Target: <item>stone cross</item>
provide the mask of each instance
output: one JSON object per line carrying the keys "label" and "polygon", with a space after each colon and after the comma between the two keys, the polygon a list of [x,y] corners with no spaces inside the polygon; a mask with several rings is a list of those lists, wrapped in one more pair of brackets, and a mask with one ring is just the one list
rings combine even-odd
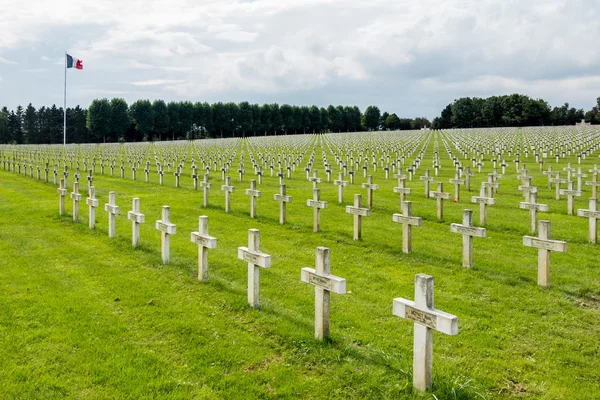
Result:
{"label": "stone cross", "polygon": [[493,181],[494,179],[492,175],[493,174],[488,174],[488,180],[484,182],[481,183],[481,186],[485,187],[487,190],[487,197],[493,197],[494,190],[499,188],[499,184]]}
{"label": "stone cross", "polygon": [[88,173],[87,179],[88,183],[88,187],[92,186],[94,178],[92,174],[92,169],[90,169]]}
{"label": "stone cross", "polygon": [[162,260],[163,264],[169,264],[170,258],[170,234],[176,234],[176,225],[171,223],[170,222],[170,206],[162,206],[162,220],[157,220],[155,224],[155,229],[161,231],[161,250]]}
{"label": "stone cross", "polygon": [[552,170],[552,166],[549,166],[547,171],[541,172],[545,175],[547,175],[548,183],[548,189],[552,189],[552,176],[553,172]]}
{"label": "stone cross", "polygon": [[463,225],[452,223],[450,227],[450,232],[455,233],[463,234],[462,259],[462,266],[468,268],[472,268],[473,237],[479,237],[483,238],[486,237],[486,229],[482,228],[474,227],[472,221],[472,210],[465,209],[463,212]]}
{"label": "stone cross", "polygon": [[73,191],[70,195],[73,201],[73,220],[74,222],[78,222],[79,218],[79,209],[78,205],[81,200],[82,196],[79,192],[78,187],[78,182],[74,182],[73,187]]}
{"label": "stone cross", "polygon": [[109,191],[109,203],[105,204],[104,210],[108,213],[108,234],[109,238],[115,238],[116,222],[116,215],[119,215],[120,211],[118,206],[115,205],[116,199],[116,195],[114,191]]}
{"label": "stone cross", "polygon": [[592,181],[587,181],[584,183],[588,186],[592,186],[592,198],[598,198],[597,193],[597,189],[600,184],[598,180],[598,172],[595,172],[592,177]]}
{"label": "stone cross", "polygon": [[191,176],[193,180],[193,184],[194,190],[197,190],[197,185],[199,174],[198,176],[197,169],[197,168],[194,164],[192,167],[193,171],[191,175]]}
{"label": "stone cross", "polygon": [[367,189],[367,204],[368,208],[372,208],[373,202],[373,192],[374,190],[378,190],[378,184],[374,184],[372,183],[373,179],[371,174],[367,178],[367,183],[363,183],[361,186],[362,188]]}
{"label": "stone cross", "polygon": [[538,193],[538,187],[534,186],[531,186],[531,183],[532,177],[527,177],[523,180],[523,184],[518,186],[518,190],[522,191],[523,197],[524,195],[524,200],[528,199],[530,194]]}
{"label": "stone cross", "polygon": [[598,198],[589,198],[589,210],[582,209],[578,209],[577,214],[580,217],[584,217],[589,218],[589,241],[592,243],[596,243],[597,239],[597,220],[600,219],[600,213],[598,210]]}
{"label": "stone cross", "polygon": [[313,208],[313,232],[320,232],[320,210],[327,208],[327,201],[320,201],[320,189],[316,187],[313,191],[313,199],[307,199],[306,205]]}
{"label": "stone cross", "polygon": [[255,219],[256,215],[256,199],[261,196],[261,191],[257,190],[256,187],[256,180],[251,180],[251,184],[250,189],[246,189],[245,193],[250,197],[250,217]]}
{"label": "stone cross", "polygon": [[430,177],[430,172],[431,171],[427,170],[425,171],[425,175],[420,177],[420,181],[424,181],[425,189],[425,198],[429,198],[430,186],[430,182],[433,182],[435,179],[432,177]]}
{"label": "stone cross", "polygon": [[567,242],[555,240],[550,240],[550,221],[542,220],[539,223],[539,237],[525,236],[523,238],[523,246],[538,248],[538,285],[548,287],[549,283],[550,257],[550,251],[567,252]]}
{"label": "stone cross", "polygon": [[370,216],[370,209],[361,207],[362,197],[360,194],[354,194],[354,206],[346,206],[346,213],[354,215],[354,220],[353,239],[357,240],[361,239],[362,233],[362,222],[361,218]]}
{"label": "stone cross", "polygon": [[199,216],[199,228],[197,232],[191,232],[191,242],[198,244],[198,280],[202,282],[208,282],[208,249],[213,249],[217,247],[217,239],[208,235],[208,216]]}
{"label": "stone cross", "polygon": [[443,218],[443,200],[446,199],[450,199],[451,195],[450,193],[443,192],[443,183],[439,182],[437,184],[437,191],[435,192],[430,192],[430,197],[432,197],[436,198],[436,211],[437,219],[440,220]]}
{"label": "stone cross", "polygon": [[460,173],[456,171],[455,177],[454,179],[450,179],[449,182],[454,185],[454,200],[459,201],[460,199],[460,185],[465,183],[465,181],[460,179]]}
{"label": "stone cross", "polygon": [[520,202],[520,209],[525,209],[530,210],[530,232],[533,233],[536,231],[537,223],[537,212],[539,211],[544,212],[548,212],[548,205],[544,204],[537,204],[537,193],[530,193],[529,202]]}
{"label": "stone cross", "polygon": [[560,200],[560,184],[565,183],[567,183],[567,180],[563,179],[560,178],[560,173],[557,173],[555,178],[551,179],[552,182],[555,183],[555,187],[556,191],[555,194],[555,198],[556,200]]}
{"label": "stone cross", "polygon": [[560,190],[560,194],[565,195],[567,195],[568,215],[573,215],[574,213],[574,198],[575,196],[579,197],[582,195],[581,191],[575,190],[574,189],[574,182],[570,181],[568,183],[568,189],[562,189]]}
{"label": "stone cross", "polygon": [[405,201],[403,205],[403,214],[393,214],[392,221],[398,223],[403,224],[402,233],[402,249],[403,253],[408,254],[412,252],[412,226],[422,226],[422,218],[418,217],[412,216],[412,203],[409,201]]}
{"label": "stone cross", "polygon": [[209,174],[207,173],[208,174],[204,174],[204,180],[200,182],[200,186],[203,187],[203,207],[208,207],[209,201],[209,190],[211,187],[211,185],[208,180],[209,178]]}
{"label": "stone cross", "polygon": [[225,185],[221,185],[221,190],[225,192],[225,212],[229,212],[230,210],[230,196],[234,191],[235,187],[230,185],[230,178],[228,175],[225,180]]}
{"label": "stone cross", "polygon": [[577,173],[573,173],[572,176],[577,178],[577,191],[581,191],[582,189],[582,178],[586,178],[589,176],[586,174],[582,173],[581,168],[577,168]]}
{"label": "stone cross", "polygon": [[452,336],[458,334],[458,317],[434,308],[434,277],[424,274],[417,274],[415,278],[415,302],[402,298],[394,298],[393,303],[393,315],[409,320],[414,322],[413,376],[413,385],[416,391],[425,391],[432,387],[433,338],[433,329]]}
{"label": "stone cross", "polygon": [[139,224],[146,222],[145,221],[145,215],[140,212],[140,198],[133,198],[132,203],[132,210],[127,212],[127,219],[132,220],[132,246],[135,248],[139,246],[140,242],[140,228]]}
{"label": "stone cross", "polygon": [[330,274],[330,249],[325,247],[317,247],[316,254],[315,269],[304,267],[301,271],[301,281],[315,286],[315,339],[322,340],[329,337],[330,329],[330,293],[346,294],[346,280],[342,278]]}
{"label": "stone cross", "polygon": [[249,229],[248,234],[248,247],[238,247],[238,258],[248,262],[248,304],[254,308],[259,308],[260,304],[259,288],[260,268],[271,268],[271,259],[270,255],[263,253],[259,250],[260,244],[260,233],[258,229]]}
{"label": "stone cross", "polygon": [[286,203],[287,203],[292,201],[292,197],[286,195],[286,185],[281,183],[280,188],[280,193],[278,194],[274,194],[274,200],[279,201],[280,203],[280,213],[279,222],[280,224],[284,224],[286,220]]}
{"label": "stone cross", "polygon": [[[412,193],[412,189],[410,188],[406,188],[405,185],[406,175],[402,174],[403,173],[399,173],[394,175],[394,177],[398,179],[398,187],[394,187],[393,190],[394,193],[398,193],[400,198],[400,202],[399,207],[401,212],[403,209],[403,205],[405,200],[405,196],[410,194]],[[431,197],[431,192],[430,195]]]}
{"label": "stone cross", "polygon": [[343,178],[343,174],[341,171],[338,176],[338,179],[333,181],[334,185],[338,185],[338,203],[341,204],[343,203],[344,191],[344,187],[348,185],[348,181],[344,181]]}
{"label": "stone cross", "polygon": [[563,168],[563,171],[567,171],[567,181],[571,181],[572,173],[576,171],[576,169],[571,167],[571,163],[568,163],[568,166],[565,168]]}
{"label": "stone cross", "polygon": [[480,224],[484,226],[487,222],[487,205],[496,205],[496,198],[485,197],[485,187],[482,186],[480,189],[480,196],[472,196],[471,203],[480,203]]}
{"label": "stone cross", "polygon": [[98,207],[98,199],[95,198],[95,187],[91,185],[88,189],[88,198],[86,198],[86,203],[89,207],[89,229],[94,229],[95,227],[95,208]]}
{"label": "stone cross", "polygon": [[[318,184],[322,182],[322,178],[318,178],[318,172],[319,171],[315,170],[313,172],[313,177],[311,177],[307,178],[307,180],[313,183],[313,189],[318,187]],[[308,170],[307,173],[308,175]]]}
{"label": "stone cross", "polygon": [[464,174],[465,176],[465,189],[470,192],[471,190],[471,177],[475,175],[475,174],[470,171],[470,166],[466,166],[466,169]]}
{"label": "stone cross", "polygon": [[60,181],[60,185],[58,189],[57,187],[57,192],[59,195],[59,215],[62,216],[65,214],[65,197],[67,193],[67,189],[65,187],[65,179],[61,177]]}

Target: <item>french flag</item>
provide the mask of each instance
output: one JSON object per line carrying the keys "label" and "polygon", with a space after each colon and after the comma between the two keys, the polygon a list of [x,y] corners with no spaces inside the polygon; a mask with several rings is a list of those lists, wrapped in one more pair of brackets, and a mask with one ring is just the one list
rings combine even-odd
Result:
{"label": "french flag", "polygon": [[67,68],[75,68],[81,70],[83,69],[83,64],[82,60],[80,60],[71,56],[67,54],[66,56]]}

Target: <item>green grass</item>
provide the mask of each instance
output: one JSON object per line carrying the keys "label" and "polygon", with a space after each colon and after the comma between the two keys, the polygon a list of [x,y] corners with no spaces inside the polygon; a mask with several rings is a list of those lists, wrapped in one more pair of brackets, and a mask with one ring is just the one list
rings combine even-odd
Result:
{"label": "green grass", "polygon": [[[379,186],[370,218],[363,218],[363,240],[352,241],[352,217],[343,210],[357,192],[366,200],[362,172],[345,191],[345,205],[337,205],[337,186],[321,183],[321,198],[330,204],[322,213],[322,232],[312,233],[312,210],[304,204],[313,195],[303,169],[313,149],[310,145],[303,161],[287,185],[287,193],[293,197],[285,226],[278,223],[278,203],[272,200],[279,181],[266,170],[256,220],[249,217],[247,190],[252,170],[248,150],[244,149],[246,176],[239,184],[237,160],[232,166],[232,212],[225,213],[219,173],[211,172],[210,207],[202,209],[202,191],[194,191],[189,176],[190,148],[181,189],[174,188],[173,168],[161,187],[155,172],[147,184],[141,171],[134,183],[128,170],[124,180],[105,167],[105,175],[94,175],[98,203],[95,231],[87,229],[87,206],[80,204],[80,223],[71,221],[71,199],[66,200],[67,216],[58,217],[58,198],[54,185],[0,168],[0,398],[183,398],[293,398],[388,399],[407,398],[474,399],[486,398],[591,399],[600,397],[600,323],[600,246],[587,243],[587,219],[566,215],[566,200],[556,201],[531,155],[527,163],[540,190],[539,202],[548,204],[551,212],[538,215],[552,221],[552,238],[569,242],[568,254],[552,253],[551,288],[537,287],[537,250],[522,246],[522,236],[528,234],[528,212],[517,208],[521,199],[513,163],[501,181],[496,205],[488,208],[487,238],[474,240],[474,270],[461,267],[461,236],[449,232],[450,222],[460,223],[463,208],[473,209],[476,223],[480,208],[469,201],[492,168],[488,158],[483,171],[472,179],[472,193],[462,192],[460,203],[445,202],[444,221],[436,221],[435,200],[423,198],[423,184],[416,178],[407,185],[412,188],[413,214],[423,218],[423,227],[413,228],[413,254],[401,253],[401,226],[391,222],[391,213],[399,212],[395,178],[385,181],[380,167],[373,175]],[[413,324],[391,315],[393,297],[414,298],[414,277],[418,272],[435,276],[435,307],[459,317],[459,335],[452,337],[434,332],[433,390],[417,395],[412,390]],[[331,339],[320,343],[314,339],[314,288],[300,282],[300,268],[314,265],[316,246],[331,248],[331,273],[347,279],[348,295],[332,295]],[[261,270],[261,309],[253,310],[246,304],[246,263],[237,259],[237,247],[247,245],[247,229],[261,229],[261,250],[272,257],[272,269]],[[202,284],[197,281],[197,246],[190,242],[190,232],[197,230],[198,215],[209,215],[209,233],[218,238],[218,247],[209,253],[209,283]],[[161,265],[160,233],[153,228],[163,205],[168,205],[178,233],[171,238],[171,264]],[[142,247],[131,249],[131,224],[126,218],[133,197],[139,197],[146,222],[141,228]],[[103,209],[110,191],[115,191],[122,214],[117,218],[117,238],[107,238],[107,217]],[[453,191],[448,181],[455,173],[440,142],[441,177],[447,192]],[[320,146],[315,147],[315,167],[324,179]],[[431,164],[432,140],[417,177]],[[576,208],[587,208],[588,188],[576,202]],[[598,158],[589,158],[581,166],[587,171]],[[563,168],[572,158],[553,168]]]}

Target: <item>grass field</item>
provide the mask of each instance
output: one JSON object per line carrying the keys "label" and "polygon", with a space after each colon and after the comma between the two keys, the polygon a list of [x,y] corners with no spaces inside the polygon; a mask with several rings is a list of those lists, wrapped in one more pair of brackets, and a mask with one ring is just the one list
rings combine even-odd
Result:
{"label": "grass field", "polygon": [[[405,255],[401,249],[401,225],[392,223],[392,213],[400,213],[395,179],[384,180],[380,169],[372,175],[379,186],[370,218],[363,218],[363,240],[352,241],[352,216],[344,213],[355,192],[366,196],[361,173],[345,192],[345,205],[337,205],[337,186],[321,182],[321,198],[330,204],[321,214],[322,232],[312,233],[312,209],[305,207],[313,189],[301,168],[285,182],[293,203],[288,204],[287,223],[279,226],[279,205],[272,196],[279,191],[278,180],[265,171],[256,219],[249,218],[249,199],[245,194],[253,170],[244,146],[246,175],[242,184],[232,167],[232,212],[225,213],[220,173],[211,173],[210,207],[202,208],[202,190],[194,191],[188,170],[180,188],[175,188],[172,170],[161,187],[155,172],[148,184],[139,173],[137,181],[97,173],[94,183],[100,205],[96,211],[96,230],[88,230],[86,204],[80,202],[80,223],[71,221],[71,199],[66,199],[67,216],[58,216],[58,196],[54,185],[0,168],[0,398],[38,399],[55,398],[101,399],[108,398],[230,399],[277,398],[401,399],[406,398],[469,399],[487,398],[600,399],[600,246],[587,243],[588,219],[567,215],[566,199],[556,201],[531,154],[526,161],[540,190],[538,201],[549,205],[551,212],[538,215],[552,222],[552,239],[568,241],[568,252],[551,254],[550,289],[537,286],[537,249],[522,246],[522,236],[528,235],[529,213],[518,208],[523,198],[513,163],[501,180],[496,205],[488,208],[487,238],[474,238],[474,269],[461,267],[461,236],[449,232],[450,222],[461,223],[463,209],[472,208],[477,225],[480,207],[470,201],[491,169],[489,157],[482,172],[472,178],[472,192],[462,192],[460,202],[445,201],[444,221],[436,220],[435,199],[424,199],[421,176],[431,163],[434,141],[430,142],[416,178],[411,181],[413,214],[423,218],[423,227],[413,228],[413,254]],[[391,315],[393,297],[414,298],[414,277],[418,272],[435,276],[435,307],[459,317],[459,336],[434,333],[433,390],[421,395],[412,392],[413,323]],[[314,267],[316,246],[331,248],[331,273],[347,279],[347,295],[332,295],[331,339],[321,343],[314,339],[314,287],[300,282],[301,267]],[[272,268],[261,271],[261,309],[249,308],[246,298],[247,263],[237,259],[237,247],[246,245],[249,228],[260,229],[262,251],[272,256]],[[209,216],[209,233],[218,239],[218,247],[209,253],[209,283],[197,281],[197,246],[190,242],[190,232],[197,230],[198,215]],[[171,222],[177,225],[177,233],[171,237],[171,264],[161,265],[160,233],[153,228],[163,205],[171,206]],[[125,218],[133,197],[139,197],[147,222],[141,226],[141,248],[131,248],[131,222]],[[112,190],[121,209],[114,240],[107,237],[107,216],[102,208]],[[442,146],[440,177],[448,193],[454,170]],[[574,156],[551,164],[556,171],[577,160]],[[590,190],[587,186],[575,208],[586,208]],[[599,161],[596,154],[581,163],[585,171]],[[316,168],[325,179],[320,162],[321,145],[316,146]]]}

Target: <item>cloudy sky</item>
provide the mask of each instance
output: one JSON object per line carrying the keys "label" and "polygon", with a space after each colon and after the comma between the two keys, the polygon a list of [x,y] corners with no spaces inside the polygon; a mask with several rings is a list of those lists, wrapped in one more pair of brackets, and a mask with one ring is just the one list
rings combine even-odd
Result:
{"label": "cloudy sky", "polygon": [[0,19],[0,106],[63,104],[64,52],[83,60],[84,71],[68,70],[68,106],[79,104],[87,108],[93,98],[123,97],[129,102],[144,98],[150,99],[265,103],[272,102],[305,105],[357,105],[363,110],[370,103],[402,117],[437,116],[445,105],[462,96],[484,97],[516,92],[546,99],[553,107],[568,102],[573,106],[589,110],[600,95],[600,6],[597,0],[259,0],[218,1],[212,0],[75,0],[2,0]]}

